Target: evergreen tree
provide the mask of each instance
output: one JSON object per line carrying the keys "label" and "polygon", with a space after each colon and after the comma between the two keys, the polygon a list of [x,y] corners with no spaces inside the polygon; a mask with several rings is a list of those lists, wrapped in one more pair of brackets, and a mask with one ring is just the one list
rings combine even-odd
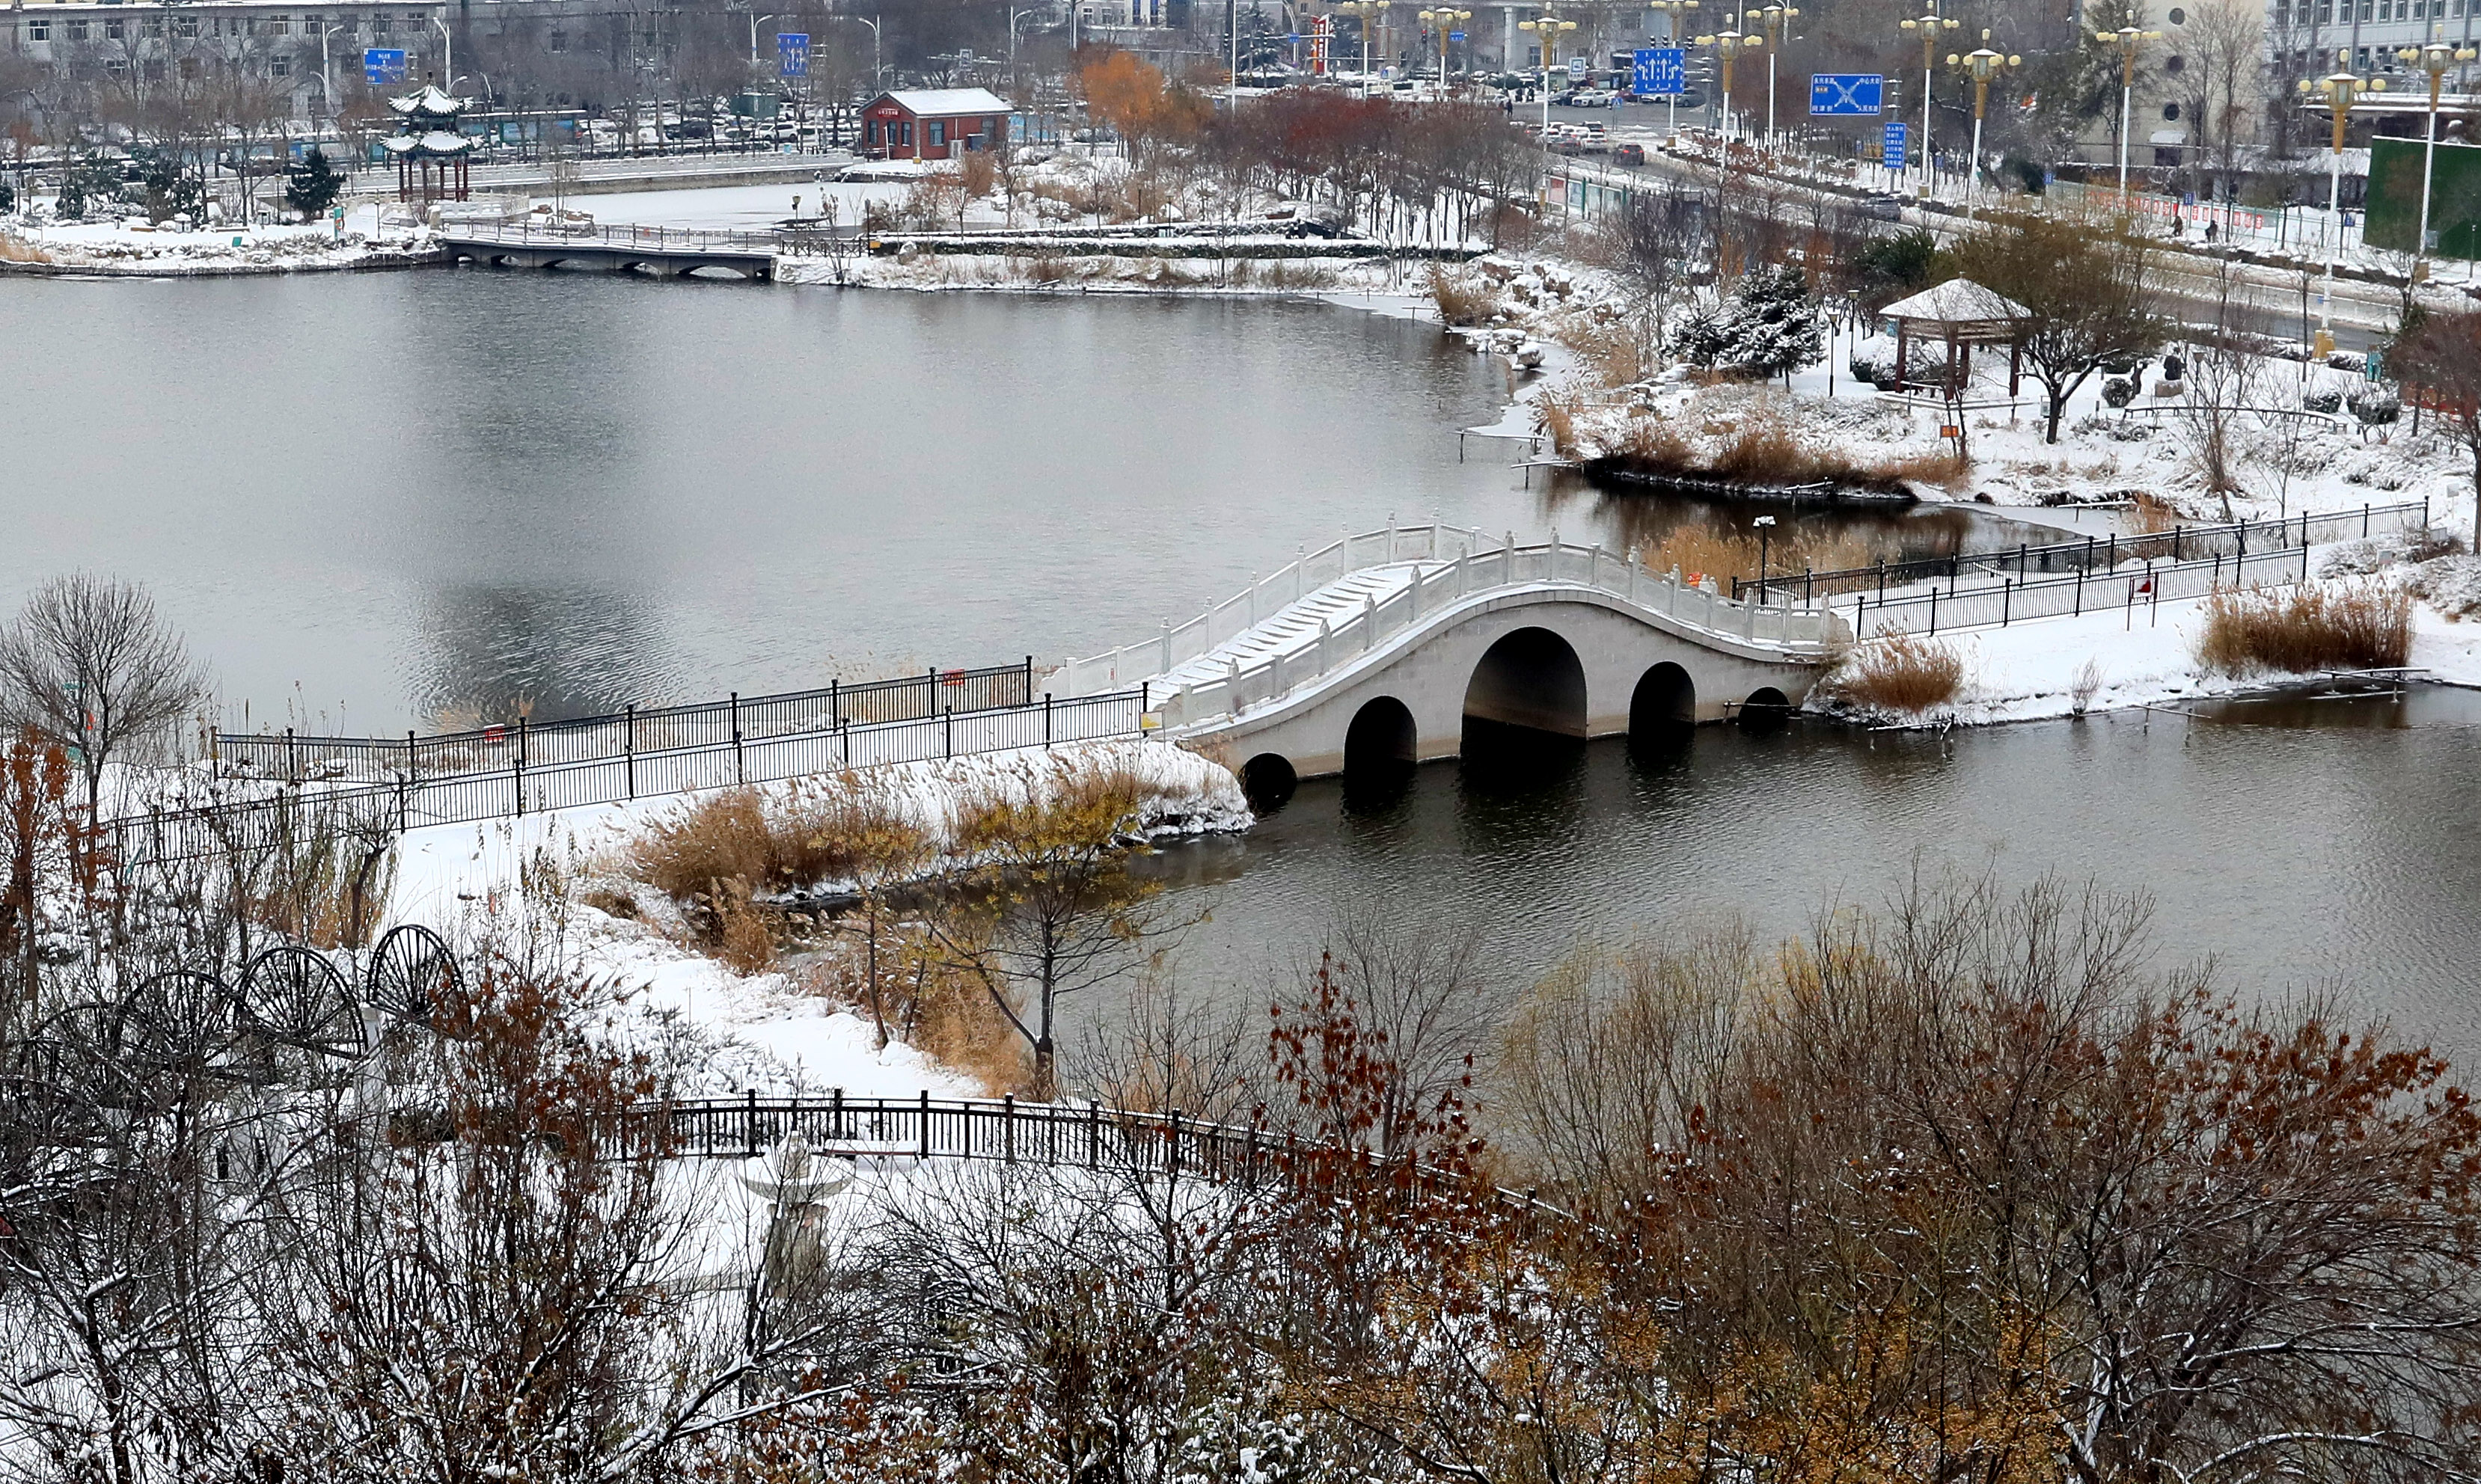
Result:
{"label": "evergreen tree", "polygon": [[72,160],[65,169],[55,207],[58,216],[65,220],[82,219],[91,204],[109,199],[118,189],[119,182],[118,172],[112,164],[97,153],[91,151],[83,157]]}
{"label": "evergreen tree", "polygon": [[293,163],[288,171],[284,199],[287,207],[301,214],[304,220],[313,220],[328,212],[340,194],[346,177],[330,164],[323,149],[314,144]]}
{"label": "evergreen tree", "polygon": [[177,150],[155,144],[143,144],[132,148],[131,157],[141,172],[137,190],[132,195],[135,203],[144,206],[152,221],[161,222],[186,213],[194,221],[201,219],[204,195],[203,184]]}
{"label": "evergreen tree", "polygon": [[1785,375],[1816,361],[1824,351],[1824,324],[1821,310],[1801,268],[1761,266],[1742,278],[1728,301],[1696,311],[1685,318],[1673,341],[1674,351],[1694,365],[1737,368],[1763,379]]}

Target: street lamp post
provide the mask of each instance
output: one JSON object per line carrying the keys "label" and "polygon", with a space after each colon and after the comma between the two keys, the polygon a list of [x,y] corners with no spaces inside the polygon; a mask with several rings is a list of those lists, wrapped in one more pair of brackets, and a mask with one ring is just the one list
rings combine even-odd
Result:
{"label": "street lamp post", "polygon": [[2348,69],[2349,50],[2337,50],[2337,71],[2313,83],[2305,79],[2298,84],[2300,92],[2323,98],[2332,117],[2329,221],[2336,224],[2329,241],[2314,353],[2321,361],[2333,353],[2332,295],[2341,235],[2339,224],[2339,193],[2340,166],[2350,110],[2363,93],[2380,93],[2387,88],[2383,78],[2361,78]]}
{"label": "street lamp post", "polygon": [[1917,146],[1922,173],[1920,194],[1925,199],[1934,192],[1935,171],[1931,150],[1932,86],[1937,37],[1940,31],[1958,29],[1959,21],[1941,17],[1933,8],[1922,15],[1902,20],[1899,28],[1906,32],[1918,32],[1922,44],[1923,75],[1920,138]]}
{"label": "street lamp post", "polygon": [[2106,46],[2116,46],[2121,53],[2123,79],[2123,106],[2118,151],[2118,181],[2123,216],[2129,210],[2129,149],[2132,125],[2132,86],[2137,56],[2141,45],[2162,39],[2162,32],[2142,30],[2131,24],[2113,31],[2095,31],[2096,40]]}
{"label": "street lamp post", "polygon": [[1442,99],[1446,97],[1448,91],[1449,33],[1456,23],[1471,18],[1473,13],[1468,10],[1425,10],[1419,12],[1419,18],[1434,26],[1439,38],[1440,59],[1440,91]]}
{"label": "street lamp post", "polygon": [[453,79],[455,74],[453,61],[453,37],[444,19],[434,16],[431,23],[440,31],[443,38],[443,50],[441,75]]}
{"label": "street lamp post", "polygon": [[2428,249],[2428,230],[2438,132],[2438,116],[2443,75],[2453,64],[2473,61],[2477,52],[2471,47],[2452,47],[2442,39],[2442,26],[2433,27],[2433,41],[2421,47],[2401,49],[2397,55],[2402,63],[2420,65],[2428,74],[2428,104],[2425,136],[2424,170],[2415,254],[2415,277],[2416,281]]}
{"label": "street lamp post", "polygon": [[849,18],[872,29],[874,36],[874,54],[873,88],[877,91],[881,86],[880,43],[882,19],[854,15]]}
{"label": "street lamp post", "polygon": [[1542,134],[1540,142],[1547,149],[1551,83],[1551,68],[1557,37],[1563,33],[1578,30],[1578,22],[1558,18],[1546,7],[1539,17],[1519,22],[1519,29],[1537,34],[1541,44],[1542,83]]}
{"label": "street lamp post", "polygon": [[[1684,13],[1695,11],[1700,0],[1650,0],[1650,8],[1663,13],[1666,16],[1665,41],[1670,48],[1680,49],[1682,41],[1681,32]],[[1678,142],[1677,116],[1679,93],[1668,94],[1668,145],[1676,149]]]}
{"label": "street lamp post", "polygon": [[1358,18],[1361,30],[1362,74],[1361,93],[1364,98],[1368,98],[1371,74],[1371,34],[1379,19],[1384,16],[1389,0],[1341,0],[1332,9]]}
{"label": "street lamp post", "polygon": [[1761,544],[1760,580],[1758,602],[1763,606],[1765,601],[1767,585],[1767,559],[1768,539],[1771,530],[1776,525],[1776,517],[1769,515],[1762,515],[1755,518],[1752,523],[1758,533]]}
{"label": "street lamp post", "polygon": [[332,91],[332,80],[329,65],[328,39],[345,28],[336,26],[323,26],[320,36],[321,61],[322,101],[327,110],[331,126],[335,119]]}
{"label": "street lamp post", "polygon": [[757,29],[760,22],[777,18],[773,13],[761,15],[752,13],[749,18],[749,40],[750,62],[753,67],[757,65],[759,59],[757,37]]}
{"label": "street lamp post", "polygon": [[1968,169],[1968,217],[1973,216],[1978,196],[1979,154],[1989,84],[1995,76],[2022,65],[2022,57],[2003,54],[1989,46],[1991,32],[1986,28],[1981,35],[1983,46],[1960,57],[1951,53],[1946,60],[1948,66],[1962,71],[1972,79],[1974,86],[1974,121],[1972,148]]}
{"label": "street lamp post", "polygon": [[1713,48],[1718,59],[1718,70],[1723,117],[1722,138],[1727,160],[1729,147],[1734,139],[1734,122],[1731,103],[1733,67],[1737,55],[1759,42],[1756,38],[1728,30],[1717,34],[1695,38],[1697,46]]}
{"label": "street lamp post", "polygon": [[1012,64],[1017,57],[1017,35],[1018,21],[1039,13],[1032,9],[1012,9],[1009,15],[1009,56]]}
{"label": "street lamp post", "polygon": [[1766,146],[1770,153],[1778,149],[1776,122],[1776,93],[1778,55],[1785,22],[1800,13],[1798,10],[1778,3],[1747,11],[1744,18],[1763,22],[1765,48],[1767,53],[1768,70]]}

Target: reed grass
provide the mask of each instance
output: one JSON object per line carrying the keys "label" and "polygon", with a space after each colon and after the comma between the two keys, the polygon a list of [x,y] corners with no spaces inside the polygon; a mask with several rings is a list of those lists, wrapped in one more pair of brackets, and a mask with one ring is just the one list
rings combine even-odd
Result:
{"label": "reed grass", "polygon": [[1949,642],[1899,633],[1855,646],[1824,684],[1831,694],[1871,710],[1916,716],[1951,703],[1963,689],[1967,668],[1963,653]]}
{"label": "reed grass", "polygon": [[2216,594],[2207,604],[2207,624],[2197,642],[2197,657],[2208,670],[2234,676],[2265,672],[2292,674],[2396,667],[2406,664],[2410,654],[2412,595],[2376,580]]}

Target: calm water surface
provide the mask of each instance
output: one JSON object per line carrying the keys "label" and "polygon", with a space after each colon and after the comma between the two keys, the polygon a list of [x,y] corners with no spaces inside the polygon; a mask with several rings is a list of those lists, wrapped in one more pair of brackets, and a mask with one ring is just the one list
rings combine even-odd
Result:
{"label": "calm water surface", "polygon": [[[1685,523],[1755,513],[1524,484],[1505,445],[1475,441],[1460,464],[1453,429],[1497,421],[1505,378],[1425,326],[1318,304],[838,293],[477,272],[162,282],[0,282],[0,337],[24,393],[0,429],[0,606],[53,573],[84,565],[143,579],[217,671],[230,719],[384,731],[530,701],[537,716],[819,684],[828,676],[1090,652],[1140,637],[1345,530],[1426,519],[1628,546]],[[2419,1033],[2481,1054],[2474,965],[2481,960],[2481,704],[2434,690],[2397,700],[2222,709],[2210,719],[2140,715],[1930,738],[1798,727],[1763,739],[1711,727],[1661,758],[1598,742],[1498,775],[1448,763],[1374,797],[1315,782],[1247,838],[1179,848],[1156,863],[1214,916],[1182,949],[1190,974],[1231,984],[1315,945],[1339,908],[1377,906],[1422,923],[1476,924],[1508,996],[1571,946],[1737,912],[1767,931],[1795,930],[1821,902],[1879,900],[1917,853],[2022,879],[2049,870],[2153,892],[2166,956],[2215,953],[2237,980],[2278,991],[2342,981]],[[1891,556],[2019,538],[1969,511],[1822,518]]]}
{"label": "calm water surface", "polygon": [[[13,366],[40,369],[39,394],[0,426],[0,603],[66,567],[106,568],[145,581],[216,670],[231,718],[382,732],[527,701],[537,717],[793,688],[921,666],[1061,659],[1139,639],[1345,531],[1426,520],[1628,545],[1702,512],[1525,486],[1506,442],[1474,439],[1460,463],[1455,429],[1498,421],[1505,376],[1429,326],[1316,303],[834,292],[475,271],[144,283],[39,281],[0,284],[0,340]],[[1946,511],[1869,523],[1881,545],[1946,550],[1972,516]]]}

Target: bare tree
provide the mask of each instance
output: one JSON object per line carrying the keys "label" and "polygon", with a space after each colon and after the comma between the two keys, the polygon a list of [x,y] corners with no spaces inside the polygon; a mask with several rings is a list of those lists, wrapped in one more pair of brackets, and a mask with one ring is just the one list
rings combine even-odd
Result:
{"label": "bare tree", "polygon": [[205,682],[177,634],[161,618],[149,594],[136,584],[82,573],[53,580],[33,594],[13,624],[0,632],[0,721],[71,747],[86,781],[89,806],[97,807],[105,765],[127,748],[160,739],[193,711],[205,696]]}
{"label": "bare tree", "polygon": [[1954,253],[1964,275],[2016,301],[2027,311],[2017,342],[2024,365],[2047,391],[2046,440],[2055,444],[2068,399],[2105,362],[2135,358],[2151,351],[2161,336],[2146,283],[2146,245],[2140,238],[2058,215],[2043,215],[1991,227],[1958,245]]}

